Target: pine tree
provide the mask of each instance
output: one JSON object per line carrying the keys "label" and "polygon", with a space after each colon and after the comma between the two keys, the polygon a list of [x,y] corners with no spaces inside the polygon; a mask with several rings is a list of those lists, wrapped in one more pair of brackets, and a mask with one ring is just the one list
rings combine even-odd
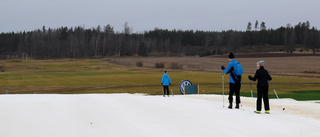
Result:
{"label": "pine tree", "polygon": [[259,24],[258,20],[256,20],[255,25],[254,29],[255,27],[255,31],[257,31],[259,29],[258,24]]}
{"label": "pine tree", "polygon": [[247,31],[251,31],[252,27],[252,25],[250,21],[247,26]]}
{"label": "pine tree", "polygon": [[265,22],[261,22],[260,27],[261,30],[266,30]]}

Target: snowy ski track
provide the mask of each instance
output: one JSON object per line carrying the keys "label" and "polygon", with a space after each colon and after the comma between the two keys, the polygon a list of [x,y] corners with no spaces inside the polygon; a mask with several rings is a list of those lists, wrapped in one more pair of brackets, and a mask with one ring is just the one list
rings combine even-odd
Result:
{"label": "snowy ski track", "polygon": [[270,99],[271,114],[264,114],[264,109],[261,114],[253,114],[255,99],[245,97],[241,97],[242,105],[239,110],[233,109],[227,109],[227,96],[225,96],[225,107],[223,107],[222,95],[178,95],[168,97],[144,95],[140,94],[91,94],[69,95],[58,95],[52,94],[36,95],[0,95],[0,137],[209,137],[218,136],[233,137],[237,136],[248,137],[262,136],[269,137],[298,137],[302,136],[311,137],[316,137],[320,135],[320,106],[319,101],[297,101],[290,99],[280,99],[281,103],[286,109],[284,112],[276,99]]}

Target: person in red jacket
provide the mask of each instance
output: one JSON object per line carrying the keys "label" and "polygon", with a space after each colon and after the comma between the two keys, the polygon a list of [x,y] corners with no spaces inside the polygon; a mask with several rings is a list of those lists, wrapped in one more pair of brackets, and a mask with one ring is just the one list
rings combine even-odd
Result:
{"label": "person in red jacket", "polygon": [[269,114],[270,107],[269,106],[268,89],[269,86],[268,81],[273,80],[266,69],[264,69],[264,61],[260,61],[258,62],[257,63],[257,70],[254,77],[250,76],[250,75],[248,76],[249,80],[251,80],[256,81],[258,78],[257,87],[257,104],[255,113],[256,113],[260,114],[261,110],[262,100],[263,97],[264,106],[265,110],[265,113]]}

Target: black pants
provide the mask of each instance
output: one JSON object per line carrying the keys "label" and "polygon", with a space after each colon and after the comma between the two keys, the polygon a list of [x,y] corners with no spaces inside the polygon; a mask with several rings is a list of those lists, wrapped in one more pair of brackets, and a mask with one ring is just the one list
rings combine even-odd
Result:
{"label": "black pants", "polygon": [[230,104],[231,103],[233,102],[233,95],[235,92],[236,96],[236,102],[237,104],[241,103],[240,100],[240,93],[241,83],[229,83],[229,90],[230,90],[228,99]]}
{"label": "black pants", "polygon": [[[163,86],[163,95],[170,95],[169,94],[169,86]],[[166,93],[167,90],[167,94]]]}
{"label": "black pants", "polygon": [[262,98],[263,98],[264,106],[265,110],[270,110],[269,104],[268,93],[268,86],[258,86],[257,89],[257,111],[261,111],[262,102]]}

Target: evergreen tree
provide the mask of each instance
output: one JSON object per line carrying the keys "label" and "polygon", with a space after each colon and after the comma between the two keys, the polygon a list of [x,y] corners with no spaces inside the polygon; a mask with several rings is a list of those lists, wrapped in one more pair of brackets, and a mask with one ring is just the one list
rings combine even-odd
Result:
{"label": "evergreen tree", "polygon": [[261,22],[260,27],[261,30],[266,30],[265,22]]}
{"label": "evergreen tree", "polygon": [[258,27],[259,23],[258,20],[256,20],[255,25],[254,29],[255,27],[255,31],[256,31],[260,28]]}
{"label": "evergreen tree", "polygon": [[255,47],[267,44],[273,46],[282,47],[290,53],[296,48],[312,49],[314,53],[319,50],[320,40],[320,32],[315,27],[311,27],[309,21],[300,23],[293,27],[289,24],[285,27],[281,27],[275,30],[271,29],[267,30],[264,22],[260,22],[260,32],[258,29],[257,20],[255,26],[256,31],[252,31],[252,25],[249,21],[245,32],[231,30],[218,32],[208,31],[178,30],[156,29],[140,33],[132,33],[132,28],[129,27],[127,21],[122,32],[114,32],[113,27],[109,24],[102,28],[99,26],[94,28],[86,29],[81,26],[68,28],[62,27],[55,29],[47,28],[44,26],[40,29],[32,31],[15,33],[13,32],[0,34],[0,59],[13,58],[17,58],[32,57],[37,59],[48,58],[84,58],[96,56],[124,56],[141,55],[139,56],[153,55],[150,53],[155,53],[168,56],[172,54],[181,55],[199,55],[222,54],[229,52],[231,50],[236,51],[247,52],[251,47],[253,51],[257,51]]}
{"label": "evergreen tree", "polygon": [[247,26],[247,31],[251,31],[252,27],[252,25],[250,21]]}

